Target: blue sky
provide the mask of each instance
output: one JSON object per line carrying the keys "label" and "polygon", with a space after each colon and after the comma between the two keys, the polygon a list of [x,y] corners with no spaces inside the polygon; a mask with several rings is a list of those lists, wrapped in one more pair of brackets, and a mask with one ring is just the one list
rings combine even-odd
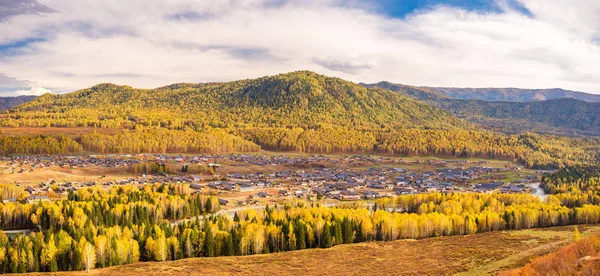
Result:
{"label": "blue sky", "polygon": [[204,1],[184,0],[161,1],[156,0],[101,1],[87,0],[0,0],[0,96],[23,94],[58,93],[72,91],[104,82],[110,82],[148,88],[179,82],[225,81],[257,77],[305,69],[358,82],[388,81],[414,85],[476,87],[563,88],[600,94],[600,74],[596,68],[600,61],[600,1],[594,0],[464,0],[383,0],[371,1],[349,0],[208,0]]}
{"label": "blue sky", "polygon": [[[439,5],[443,5],[461,8],[467,10],[485,12],[501,12],[498,5],[495,1],[483,0],[376,0],[378,7],[377,12],[394,17],[402,18],[413,13],[413,12],[421,10],[426,10]],[[516,6],[519,6],[517,2],[510,2]]]}

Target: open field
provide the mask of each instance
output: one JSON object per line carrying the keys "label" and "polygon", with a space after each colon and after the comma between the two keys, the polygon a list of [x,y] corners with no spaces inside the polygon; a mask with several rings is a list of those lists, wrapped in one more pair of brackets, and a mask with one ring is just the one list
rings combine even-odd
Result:
{"label": "open field", "polygon": [[56,167],[51,169],[47,168],[37,170],[33,172],[15,173],[8,173],[0,174],[0,183],[23,183],[36,184],[43,181],[55,180],[58,181],[91,181],[103,179],[104,181],[113,180],[126,177],[133,176],[131,173],[128,173],[127,168],[122,167],[116,168],[104,168],[100,167],[90,168],[64,168]]}
{"label": "open field", "polygon": [[[82,272],[73,272],[55,273],[59,275],[189,275],[228,275],[232,274],[253,275],[450,275],[460,273],[464,275],[489,275],[505,269],[523,266],[534,257],[546,254],[572,241],[573,226],[543,229],[508,231],[478,234],[466,236],[439,237],[420,240],[404,240],[389,242],[375,242],[335,246],[329,249],[314,249],[280,253],[235,257],[201,258],[187,259],[170,262],[141,263],[95,270],[90,273]],[[600,233],[600,226],[579,226],[584,236],[594,233]]]}

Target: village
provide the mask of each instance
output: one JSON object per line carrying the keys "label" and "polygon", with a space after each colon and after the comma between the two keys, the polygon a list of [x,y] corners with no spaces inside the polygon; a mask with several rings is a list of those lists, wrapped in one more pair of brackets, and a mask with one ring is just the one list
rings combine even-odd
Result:
{"label": "village", "polygon": [[[532,193],[530,184],[539,182],[539,177],[545,171],[528,171],[519,166],[507,163],[502,166],[487,160],[435,159],[405,159],[389,157],[358,155],[348,156],[301,155],[297,156],[271,155],[242,155],[238,154],[216,155],[117,154],[103,155],[46,156],[42,155],[0,157],[0,179],[10,175],[15,176],[33,174],[37,171],[54,170],[67,170],[109,171],[96,177],[88,176],[83,179],[49,179],[11,182],[24,188],[28,195],[24,200],[32,202],[64,198],[71,191],[87,187],[103,187],[107,189],[116,185],[187,184],[193,191],[218,196],[222,205],[238,206],[259,203],[266,200],[274,201],[287,198],[301,198],[311,200],[330,200],[345,201],[374,199],[398,195],[437,192],[462,192],[487,193],[493,192],[512,193]],[[174,169],[169,173],[134,173],[130,167],[145,162],[164,164]],[[212,168],[212,174],[183,173],[177,169],[191,164]],[[3,202],[16,201],[16,198],[2,198]]]}

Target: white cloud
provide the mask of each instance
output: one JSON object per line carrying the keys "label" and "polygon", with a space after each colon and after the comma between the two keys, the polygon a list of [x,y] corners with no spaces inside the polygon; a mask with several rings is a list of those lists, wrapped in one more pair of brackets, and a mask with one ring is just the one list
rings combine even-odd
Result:
{"label": "white cloud", "polygon": [[47,93],[52,93],[52,91],[48,89],[41,87],[31,87],[30,89],[26,90],[19,90],[14,92],[15,95],[29,95],[40,96]]}
{"label": "white cloud", "polygon": [[[38,36],[45,38],[21,50],[19,55],[0,56],[0,73],[60,91],[72,91],[103,82],[110,82],[148,88],[179,82],[226,81],[306,69],[359,82],[389,81],[415,85],[476,87],[481,86],[541,88],[556,87],[600,93],[600,72],[596,67],[600,64],[599,29],[600,0],[567,1],[521,0],[532,16],[507,8],[504,13],[481,13],[440,6],[415,13],[401,20],[373,13],[359,1],[330,0],[326,1],[307,0],[286,2],[281,0],[194,1],[190,0],[159,1],[137,0],[125,1],[45,0],[38,2],[58,12],[41,15],[24,14],[12,17],[10,23],[0,24],[0,45]],[[344,8],[341,3],[353,3]]]}

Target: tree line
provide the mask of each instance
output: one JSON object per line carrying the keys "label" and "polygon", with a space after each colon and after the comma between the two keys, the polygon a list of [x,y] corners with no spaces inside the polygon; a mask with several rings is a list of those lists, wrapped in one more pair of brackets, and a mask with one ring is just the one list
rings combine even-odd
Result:
{"label": "tree line", "polygon": [[69,200],[28,204],[19,202],[0,204],[0,229],[33,228],[39,230],[31,235],[6,236],[0,231],[0,268],[2,272],[78,270],[144,261],[162,261],[193,257],[229,256],[288,251],[309,248],[326,248],[340,244],[370,241],[386,241],[408,238],[423,238],[448,235],[465,235],[482,232],[600,222],[600,206],[587,204],[577,207],[568,207],[554,201],[542,202],[536,197],[525,194],[449,194],[437,193],[401,196],[379,200],[373,208],[362,207],[360,203],[332,208],[304,201],[292,201],[258,210],[249,209],[238,212],[232,218],[227,215],[211,215],[219,206],[216,198],[193,194],[187,185],[146,185],[140,188],[132,186],[114,187],[108,191],[92,188],[70,192]]}
{"label": "tree line", "polygon": [[577,165],[589,165],[598,161],[597,149],[600,145],[600,140],[585,138],[566,138],[533,134],[505,135],[483,131],[406,129],[371,132],[328,125],[322,125],[314,129],[292,128],[254,128],[233,130],[215,129],[208,129],[203,132],[189,130],[172,130],[161,128],[142,128],[134,130],[128,130],[115,134],[87,133],[77,137],[62,135],[0,135],[0,154],[65,154],[86,151],[101,153],[205,153],[253,152],[261,149],[318,153],[375,153],[408,156],[419,156],[426,155],[504,159],[521,163],[530,168],[546,169],[571,167]]}

